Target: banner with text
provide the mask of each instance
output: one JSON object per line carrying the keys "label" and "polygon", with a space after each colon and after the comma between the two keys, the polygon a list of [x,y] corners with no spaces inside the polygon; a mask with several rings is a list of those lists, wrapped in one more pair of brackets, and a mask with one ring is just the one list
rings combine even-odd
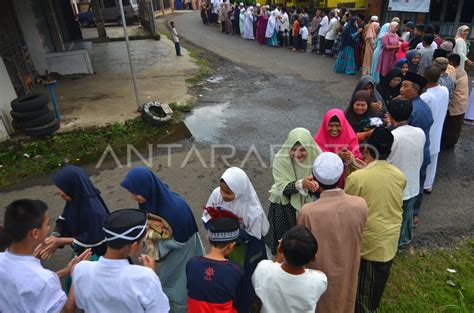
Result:
{"label": "banner with text", "polygon": [[389,3],[388,10],[391,11],[413,12],[420,12],[425,13],[429,12],[430,4],[430,0],[390,0]]}

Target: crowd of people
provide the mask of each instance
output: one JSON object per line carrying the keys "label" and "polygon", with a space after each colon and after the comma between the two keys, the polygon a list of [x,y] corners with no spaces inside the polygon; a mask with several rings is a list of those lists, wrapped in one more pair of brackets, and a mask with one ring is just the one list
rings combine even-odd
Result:
{"label": "crowd of people", "polygon": [[[260,199],[245,171],[236,167],[227,168],[202,209],[202,222],[207,232],[210,249],[205,253],[193,212],[185,200],[173,191],[148,167],[135,167],[128,172],[121,185],[138,204],[138,209],[125,208],[111,213],[101,195],[83,169],[68,164],[52,176],[52,180],[65,204],[63,212],[56,220],[53,232],[49,232],[48,206],[41,200],[19,199],[6,206],[0,241],[0,310],[7,312],[75,312],[76,308],[89,312],[313,312],[373,312],[379,307],[396,253],[412,241],[416,224],[420,222],[423,195],[433,192],[440,149],[451,149],[457,144],[468,102],[468,79],[463,63],[469,63],[463,54],[466,28],[460,27],[456,40],[431,40],[432,35],[414,27],[418,33],[397,35],[399,22],[394,20],[378,30],[377,19],[372,16],[368,25],[361,28],[358,17],[333,12],[318,11],[311,24],[312,46],[318,53],[330,56],[338,44],[337,69],[344,61],[346,69],[351,59],[365,60],[362,67],[365,74],[376,64],[376,75],[364,75],[356,85],[348,106],[344,111],[336,108],[327,111],[319,128],[313,134],[305,128],[294,128],[274,158],[272,170],[274,182],[270,189],[268,215],[261,204]],[[258,40],[271,46],[292,45],[294,50],[305,50],[309,19],[304,9],[301,17],[292,18],[295,32],[281,30],[281,22],[287,14],[284,8],[248,7],[233,11],[239,23],[230,23],[229,4],[223,3],[226,14],[219,18],[219,10],[208,12],[208,2],[202,1],[203,22],[221,19],[224,33],[243,29],[243,38]],[[64,246],[72,247],[72,260],[55,274],[40,264]],[[365,48],[347,42],[361,34],[370,34]],[[341,20],[350,22],[340,31]],[[335,27],[335,37],[326,35]],[[373,56],[369,67],[367,51]],[[405,27],[408,33],[412,24],[406,22]],[[59,281],[65,277],[64,290]],[[321,33],[321,26],[330,30]],[[253,26],[255,13],[259,18]]]}

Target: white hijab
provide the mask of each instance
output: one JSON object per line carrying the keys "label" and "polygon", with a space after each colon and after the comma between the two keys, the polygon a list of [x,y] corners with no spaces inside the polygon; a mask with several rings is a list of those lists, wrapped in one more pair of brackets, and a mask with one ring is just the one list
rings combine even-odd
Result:
{"label": "white hijab", "polygon": [[222,197],[220,191],[220,187],[216,188],[212,193],[208,201],[206,206],[220,207],[229,211],[230,211],[239,217],[242,229],[252,236],[260,239],[268,233],[269,227],[269,223],[253,186],[250,180],[246,174],[242,169],[235,167],[231,167],[224,172],[221,178],[225,182],[235,195],[235,199],[231,202],[225,202]]}
{"label": "white hijab", "polygon": [[265,37],[268,38],[272,37],[273,34],[276,29],[276,16],[275,11],[270,12],[270,16],[267,24],[266,33]]}

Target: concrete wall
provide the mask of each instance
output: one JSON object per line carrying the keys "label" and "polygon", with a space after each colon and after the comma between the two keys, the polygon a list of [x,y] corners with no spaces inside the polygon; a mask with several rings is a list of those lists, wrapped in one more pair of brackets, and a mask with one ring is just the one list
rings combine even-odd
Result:
{"label": "concrete wall", "polygon": [[[11,124],[11,117],[10,113],[11,109],[10,102],[17,97],[16,93],[12,84],[8,73],[2,58],[0,56],[0,113],[6,125],[8,131],[10,134],[13,130]],[[0,142],[3,138],[1,129],[0,132]]]}
{"label": "concrete wall", "polygon": [[48,68],[46,58],[46,53],[41,36],[36,26],[36,21],[31,5],[30,0],[16,0],[12,2],[16,12],[18,22],[19,22],[25,41],[33,61],[36,70],[43,76]]}

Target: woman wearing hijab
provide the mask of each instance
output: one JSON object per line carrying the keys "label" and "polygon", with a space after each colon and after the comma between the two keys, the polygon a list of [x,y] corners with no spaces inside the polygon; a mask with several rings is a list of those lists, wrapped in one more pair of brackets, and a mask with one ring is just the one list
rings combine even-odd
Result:
{"label": "woman wearing hijab", "polygon": [[416,73],[418,72],[419,63],[421,58],[421,55],[419,51],[417,50],[409,50],[406,54],[406,59],[408,60],[408,64],[409,72]]}
{"label": "woman wearing hijab", "polygon": [[361,90],[354,93],[352,97],[351,101],[349,105],[345,111],[345,116],[347,120],[356,134],[359,142],[364,142],[371,134],[374,128],[383,124],[383,122],[380,118],[376,117],[374,112],[371,107],[371,98],[369,93],[365,90]]}
{"label": "woman wearing hijab", "polygon": [[267,43],[267,41],[265,37],[267,28],[268,18],[266,11],[266,6],[265,6],[261,8],[259,17],[257,23],[257,29],[256,38],[258,43],[263,45]]}
{"label": "woman wearing hijab", "polygon": [[458,28],[455,38],[456,41],[453,49],[453,53],[455,53],[459,54],[461,58],[461,62],[460,65],[463,70],[465,66],[466,61],[470,67],[471,64],[472,66],[472,61],[467,58],[467,53],[468,53],[466,40],[467,42],[467,36],[469,33],[470,29],[468,26],[464,25]]}
{"label": "woman wearing hijab", "polygon": [[277,47],[278,45],[277,35],[278,31],[277,29],[276,12],[272,11],[268,20],[267,26],[266,29],[265,38],[267,38],[267,42],[268,46],[273,47]]}
{"label": "woman wearing hijab", "polygon": [[376,88],[376,85],[373,78],[369,74],[361,77],[353,92],[352,98],[356,92],[360,90],[364,90],[368,92],[371,98],[371,107],[375,115],[376,116],[382,119],[387,111],[386,106],[382,97]]}
{"label": "woman wearing hijab", "polygon": [[365,49],[363,63],[362,71],[362,75],[368,75],[370,72],[374,50],[374,49],[376,45],[377,33],[379,32],[380,28],[380,24],[377,22],[372,22],[366,27],[368,27],[366,32],[365,33]]}
{"label": "woman wearing hijab", "polygon": [[170,190],[168,186],[161,181],[151,170],[145,167],[135,167],[129,171],[125,178],[120,185],[132,194],[132,198],[139,203],[139,208],[149,213],[157,215],[167,221],[172,230],[172,239],[156,241],[161,261],[160,266],[160,278],[163,289],[170,302],[171,312],[187,312],[187,291],[186,286],[187,282],[185,269],[187,261],[194,256],[202,256],[204,251],[192,211],[188,204],[178,195]]}
{"label": "woman wearing hijab", "polygon": [[387,23],[382,26],[377,36],[376,45],[373,55],[371,67],[370,74],[373,78],[375,83],[377,83],[380,81],[380,77],[378,71],[377,73],[376,69],[378,65],[379,59],[382,49],[382,37],[388,32],[390,24],[388,23]]}
{"label": "woman wearing hijab", "polygon": [[[238,312],[249,312],[252,298],[256,295],[251,280],[252,275],[259,261],[267,258],[264,237],[268,233],[269,227],[269,223],[266,217],[259,199],[251,182],[246,174],[242,169],[235,167],[231,167],[224,172],[220,179],[220,186],[215,189],[208,200],[206,207],[230,211],[240,218],[240,233],[237,241],[240,245],[230,254],[229,259],[242,266],[244,273],[244,289],[242,297],[241,306]],[[206,224],[210,220],[210,215],[207,210],[204,210],[203,216],[203,220]]]}
{"label": "woman wearing hijab", "polygon": [[376,87],[377,91],[379,92],[385,102],[386,106],[389,106],[391,101],[395,98],[400,95],[400,89],[403,76],[402,70],[396,67],[391,69],[387,74]]}
{"label": "woman wearing hijab", "polygon": [[109,213],[108,209],[100,195],[100,191],[96,189],[83,169],[72,165],[67,165],[56,173],[52,175],[52,180],[58,189],[58,193],[66,202],[63,212],[56,221],[56,225],[51,237],[46,239],[41,254],[42,258],[48,258],[59,247],[66,245],[71,245],[75,255],[79,255],[88,248],[92,248],[93,260],[106,253],[105,237],[102,230],[102,223],[104,219]]}
{"label": "woman wearing hijab", "polygon": [[317,186],[312,178],[311,168],[314,161],[321,152],[308,129],[302,128],[294,128],[289,134],[287,139],[280,150],[274,158],[272,168],[274,183],[270,191],[270,206],[268,214],[268,219],[270,223],[270,229],[268,234],[265,239],[273,255],[276,255],[279,240],[283,237],[284,233],[291,228],[296,225],[296,214],[304,204],[313,201],[309,193],[314,193]]}
{"label": "woman wearing hijab", "polygon": [[408,51],[409,47],[409,43],[406,41],[404,41],[400,46],[400,47],[397,53],[396,54],[396,60],[404,59],[406,56],[406,52]]}
{"label": "woman wearing hijab", "polygon": [[397,34],[397,32],[399,25],[397,22],[391,22],[389,27],[389,31],[382,37],[382,48],[380,56],[376,70],[381,77],[385,76],[393,67],[396,61],[396,54],[399,49],[399,37]]}
{"label": "woman wearing hijab", "polygon": [[240,33],[241,37],[244,37],[245,23],[245,16],[246,10],[245,8],[241,8],[240,11],[239,19],[239,23]]}
{"label": "woman wearing hijab", "polygon": [[349,75],[353,75],[356,71],[355,54],[355,41],[357,37],[362,30],[357,27],[357,17],[353,17],[347,26],[343,30],[342,40],[340,48],[336,62],[333,70],[337,73],[344,73]]}
{"label": "woman wearing hijab", "polygon": [[[323,152],[332,152],[338,154],[345,163],[345,173],[348,174],[348,166],[354,163],[354,159],[363,159],[359,150],[359,142],[357,136],[345,116],[343,111],[339,109],[332,109],[327,111],[324,117],[318,132],[314,137],[315,142]],[[339,182],[339,187],[343,187],[345,178],[344,174]]]}
{"label": "woman wearing hijab", "polygon": [[254,40],[253,23],[253,15],[254,9],[253,11],[253,6],[249,6],[246,11],[245,15],[244,34],[244,38],[248,40]]}
{"label": "woman wearing hijab", "polygon": [[402,71],[402,81],[403,79],[403,78],[409,70],[408,60],[405,58],[401,58],[403,59],[398,60],[396,64],[395,63],[395,67],[401,69]]}

